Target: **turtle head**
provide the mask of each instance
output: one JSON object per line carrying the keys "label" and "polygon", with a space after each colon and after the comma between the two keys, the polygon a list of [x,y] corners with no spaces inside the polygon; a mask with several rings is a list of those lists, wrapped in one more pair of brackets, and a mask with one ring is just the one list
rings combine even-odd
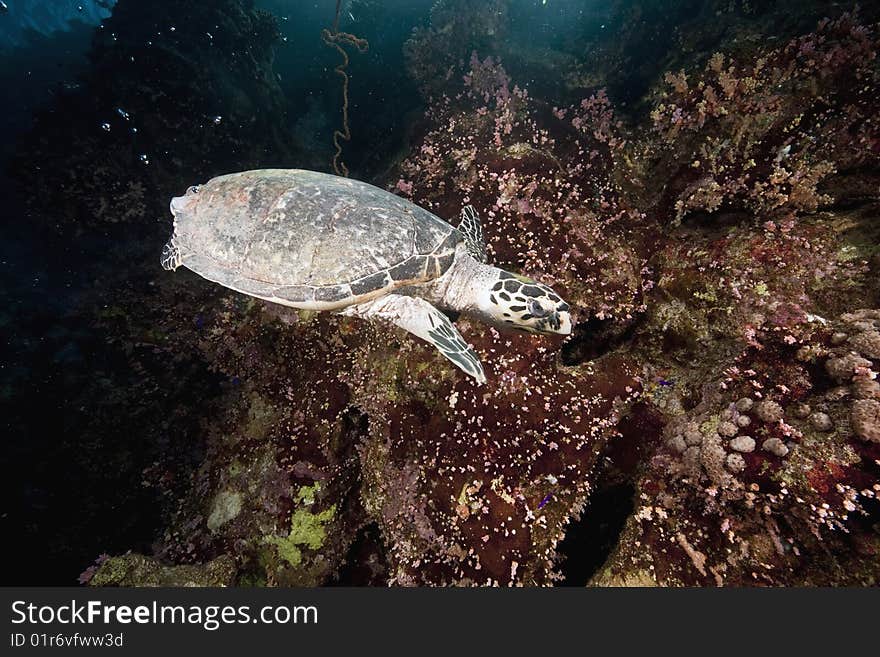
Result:
{"label": "turtle head", "polygon": [[552,289],[532,279],[499,269],[497,277],[489,286],[479,304],[483,312],[497,325],[533,333],[567,335],[571,333],[572,325],[569,307]]}
{"label": "turtle head", "polygon": [[182,251],[176,243],[176,231],[178,224],[178,217],[185,214],[191,214],[194,210],[197,199],[198,190],[198,186],[191,186],[183,196],[173,197],[170,203],[170,211],[175,218],[174,225],[174,232],[171,238],[163,249],[160,260],[161,266],[166,270],[174,271],[182,264]]}
{"label": "turtle head", "polygon": [[170,210],[173,216],[176,216],[189,210],[196,202],[199,189],[198,186],[190,186],[183,196],[173,197],[170,203]]}

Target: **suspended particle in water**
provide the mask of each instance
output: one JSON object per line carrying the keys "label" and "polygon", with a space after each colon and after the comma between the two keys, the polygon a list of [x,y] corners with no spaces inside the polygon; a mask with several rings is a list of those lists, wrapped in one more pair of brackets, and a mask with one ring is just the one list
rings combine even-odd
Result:
{"label": "suspended particle in water", "polygon": [[222,121],[222,116],[218,115],[211,118],[214,125],[219,125]]}
{"label": "suspended particle in water", "polygon": [[109,122],[105,122],[101,124],[101,127],[104,131],[109,132],[111,131],[111,126]]}
{"label": "suspended particle in water", "polygon": [[119,116],[121,116],[124,120],[128,120],[130,119],[130,115],[125,110],[121,108],[117,108],[117,112]]}
{"label": "suspended particle in water", "polygon": [[150,161],[148,155],[144,153],[145,154],[140,154],[139,159],[144,165],[149,165]]}

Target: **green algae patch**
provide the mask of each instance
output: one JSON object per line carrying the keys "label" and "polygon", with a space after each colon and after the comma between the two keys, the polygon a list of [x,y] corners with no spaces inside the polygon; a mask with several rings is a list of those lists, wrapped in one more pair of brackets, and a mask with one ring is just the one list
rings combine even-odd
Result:
{"label": "green algae patch", "polygon": [[160,586],[190,587],[195,586],[231,586],[235,584],[236,572],[235,560],[230,555],[222,555],[211,561],[203,564],[180,565],[174,566],[163,564],[153,558],[138,554],[128,554],[109,558],[105,560],[88,582],[90,586],[131,586],[135,587]]}
{"label": "green algae patch", "polygon": [[717,432],[718,427],[721,421],[720,415],[714,415],[699,425],[700,432],[707,437],[713,437]]}
{"label": "green algae patch", "polygon": [[303,506],[295,510],[291,516],[290,531],[287,536],[272,536],[265,538],[268,543],[275,546],[279,557],[293,567],[301,566],[303,555],[302,549],[319,550],[324,544],[326,537],[326,525],[335,517],[336,509],[335,504],[318,513],[313,513],[306,508],[314,504],[316,492],[320,489],[319,483],[312,486],[302,486],[297,495],[297,499]]}

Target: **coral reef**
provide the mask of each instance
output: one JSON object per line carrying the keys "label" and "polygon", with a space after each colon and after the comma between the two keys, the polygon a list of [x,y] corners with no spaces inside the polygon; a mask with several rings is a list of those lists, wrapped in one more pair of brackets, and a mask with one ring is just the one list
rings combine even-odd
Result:
{"label": "coral reef", "polygon": [[[175,563],[202,561],[224,553],[235,556],[242,582],[319,585],[339,571],[357,531],[373,522],[383,531],[389,580],[401,583],[539,583],[549,581],[553,571],[553,549],[573,511],[581,507],[589,491],[588,476],[628,399],[638,394],[638,376],[626,363],[612,361],[567,368],[539,339],[469,326],[468,335],[492,371],[494,386],[479,389],[439,364],[432,350],[384,327],[362,326],[336,317],[296,317],[230,294],[184,331],[173,314],[134,318],[136,324],[154,322],[160,339],[153,348],[171,360],[192,344],[234,384],[228,416],[208,427],[209,450],[158,546],[159,557]],[[195,279],[173,280],[158,281],[182,313],[203,292]],[[155,467],[144,474],[148,484],[162,490],[175,479],[166,467]]]}
{"label": "coral reef", "polygon": [[489,253],[494,262],[540,278],[564,291],[582,320],[618,318],[623,324],[643,309],[641,301],[645,261],[637,251],[646,231],[640,212],[622,202],[614,175],[616,160],[625,142],[619,135],[607,97],[600,92],[569,108],[551,108],[530,98],[528,91],[512,84],[503,67],[489,56],[482,60],[473,52],[467,70],[462,73],[463,90],[454,97],[443,96],[434,100],[428,118],[437,128],[426,132],[414,155],[402,163],[395,189],[443,217],[456,217],[459,208],[469,203],[485,210],[483,220]]}
{"label": "coral reef", "polygon": [[638,473],[638,504],[611,559],[592,582],[599,585],[627,582],[638,572],[657,585],[843,584],[877,585],[876,559],[880,538],[871,528],[871,518],[876,516],[880,484],[876,446],[863,431],[872,426],[876,436],[877,416],[863,410],[877,403],[875,390],[870,399],[855,399],[858,378],[874,381],[878,368],[876,360],[845,369],[834,362],[849,359],[848,344],[838,337],[861,330],[862,317],[877,317],[877,310],[846,313],[833,321],[790,314],[783,325],[768,321],[755,328],[749,344],[718,377],[704,385],[693,408],[666,403],[665,443]]}
{"label": "coral reef", "polygon": [[[880,472],[870,427],[876,427],[876,310],[878,292],[875,98],[877,35],[846,13],[777,48],[750,53],[747,59],[715,54],[701,74],[671,73],[664,77],[670,91],[655,96],[653,135],[631,141],[637,170],[655,171],[659,183],[642,195],[649,215],[677,226],[649,263],[659,276],[632,347],[671,387],[647,386],[643,400],[662,428],[662,444],[623,476],[636,483],[636,506],[611,557],[591,581],[595,586],[636,582],[664,585],[877,585],[877,521]],[[741,61],[756,63],[746,72]]]}
{"label": "coral reef", "polygon": [[[363,547],[385,582],[397,584],[534,585],[560,579],[558,544],[607,473],[619,468],[636,487],[636,504],[612,555],[593,583],[727,584],[872,583],[878,577],[868,558],[878,547],[869,519],[876,513],[876,316],[868,308],[877,300],[873,205],[865,205],[864,186],[846,187],[847,172],[875,168],[873,99],[853,88],[874,75],[875,35],[846,15],[820,25],[817,32],[760,55],[767,77],[719,54],[697,81],[681,74],[666,76],[682,109],[679,114],[658,94],[651,131],[632,131],[617,115],[608,94],[596,89],[570,105],[548,105],[514,82],[496,56],[473,53],[451,67],[434,95],[410,155],[389,176],[388,187],[443,216],[453,218],[465,203],[481,208],[491,260],[554,285],[569,299],[580,330],[566,347],[526,336],[506,335],[462,320],[463,332],[487,364],[488,388],[480,389],[438,366],[431,350],[383,326],[356,326],[339,318],[284,312],[225,293],[203,309],[200,325],[182,328],[174,313],[137,320],[158,325],[169,359],[195,343],[207,363],[237,385],[235,408],[209,430],[211,448],[159,546],[161,558],[182,564],[233,554],[242,582],[316,584],[331,580],[346,568],[351,546],[375,527],[382,544]],[[205,296],[194,281],[156,281],[163,298],[181,311]],[[813,203],[831,170],[850,195],[849,211]],[[820,103],[838,102],[821,120],[806,112],[790,131],[783,129],[806,93]],[[833,75],[800,62],[805,52],[840,69]],[[723,108],[701,121],[699,104],[714,93]],[[710,173],[717,176],[714,185],[687,188]],[[713,221],[693,219],[697,210],[714,210]],[[700,172],[686,153],[701,153]],[[778,116],[765,114],[770,102],[781,108]],[[772,84],[789,79],[783,95]]]}
{"label": "coral reef", "polygon": [[[505,236],[527,229],[538,238],[552,223],[529,224],[530,214],[551,218],[555,208],[540,197],[543,183],[556,178],[564,223],[576,228],[564,243],[576,245],[570,281],[564,273],[553,278],[584,312],[580,322],[647,312],[630,341],[614,350],[618,356],[644,367],[642,408],[662,430],[658,441],[626,432],[610,446],[611,459],[627,463],[625,440],[638,440],[646,453],[627,476],[637,483],[637,505],[608,564],[593,583],[650,582],[665,584],[871,584],[878,580],[869,554],[876,554],[876,456],[871,445],[877,428],[875,325],[866,320],[874,312],[851,310],[878,302],[875,213],[877,209],[876,32],[845,13],[776,49],[711,57],[702,74],[666,74],[668,92],[654,95],[653,130],[630,131],[615,118],[609,98],[599,90],[571,108],[552,107],[552,117],[583,133],[577,152],[591,154],[582,180],[568,167],[553,124],[535,122],[532,98],[512,84],[495,60],[472,56],[463,94],[434,99],[433,124],[396,186],[400,192],[448,214],[447,197],[491,208],[485,222]],[[610,307],[591,296],[618,273],[591,269],[590,249],[600,246],[617,262],[632,260],[615,253],[620,242],[632,249],[639,270],[629,296],[616,289],[615,301],[639,299],[639,307]],[[546,261],[533,264],[490,240],[496,258],[539,271]],[[530,156],[537,151],[557,166],[545,177]],[[492,152],[512,153],[501,172],[493,172]],[[583,248],[576,239],[594,217],[600,229],[588,229]],[[579,212],[580,187],[594,204]],[[462,100],[478,101],[476,112],[458,109]]]}
{"label": "coral reef", "polygon": [[876,165],[880,132],[873,110],[877,80],[876,37],[850,13],[835,20],[823,20],[815,32],[792,40],[779,49],[766,51],[745,66],[715,52],[701,74],[667,73],[664,79],[669,86],[650,115],[660,139],[651,139],[648,148],[659,148],[660,167],[671,173],[664,201],[675,209],[675,222],[694,211],[715,212],[719,209],[747,209],[769,220],[801,212],[811,212],[832,202],[832,196],[821,192],[819,187],[832,173]]}
{"label": "coral reef", "polygon": [[461,60],[466,58],[473,49],[496,51],[504,41],[507,22],[508,0],[490,0],[480,3],[474,3],[467,0],[440,0],[431,8],[429,26],[414,29],[412,37],[404,44],[404,55],[407,71],[411,77],[419,82],[423,91],[427,93],[442,93],[447,83],[459,66]]}
{"label": "coral reef", "polygon": [[[115,535],[91,553],[149,552],[101,558],[81,576],[92,585],[195,584],[319,585],[333,582],[408,585],[544,585],[556,583],[579,554],[561,551],[564,537],[590,515],[595,492],[635,490],[633,508],[593,584],[732,585],[761,584],[877,584],[878,552],[880,292],[876,27],[852,13],[837,13],[803,36],[764,45],[753,38],[692,68],[654,75],[639,102],[653,111],[624,114],[614,92],[598,88],[566,57],[551,59],[575,80],[558,96],[532,89],[527,52],[508,70],[509,3],[437,2],[429,26],[416,31],[407,46],[407,67],[422,89],[428,110],[411,129],[412,147],[378,182],[453,222],[465,204],[479,208],[491,262],[550,284],[569,300],[577,326],[571,340],[502,333],[460,317],[457,323],[486,366],[488,384],[481,388],[444,365],[435,351],[396,329],[323,314],[291,311],[228,291],[188,273],[164,274],[157,266],[164,199],[215,173],[262,165],[268,148],[277,162],[306,166],[282,126],[283,104],[270,68],[274,23],[245,2],[178,3],[176,30],[156,22],[148,4],[121,1],[94,49],[95,75],[115,78],[115,90],[62,96],[19,151],[20,178],[31,200],[29,217],[66,239],[106,233],[120,242],[113,255],[85,245],[96,261],[84,276],[94,280],[79,309],[113,361],[98,363],[70,406],[94,397],[107,400],[76,424],[92,447],[77,456],[88,464],[113,453],[106,470],[137,473],[161,520],[136,546]],[[116,453],[107,447],[110,436],[122,436]],[[614,58],[597,76],[623,65]],[[112,512],[99,504],[83,515]]]}
{"label": "coral reef", "polygon": [[[222,302],[204,305],[205,284],[185,275],[155,280],[165,308],[144,306],[134,309],[136,325],[150,324],[161,338],[154,347],[172,361],[195,344],[205,360],[237,386],[235,409],[209,429],[209,452],[159,545],[157,554],[174,562],[203,561],[222,553],[235,555],[243,581],[284,584],[319,584],[338,573],[357,532],[371,524],[381,530],[388,581],[401,584],[542,584],[556,578],[555,547],[590,492],[589,476],[628,403],[639,395],[639,371],[629,363],[613,358],[562,357],[559,343],[462,322],[464,331],[486,364],[491,386],[482,390],[439,364],[432,350],[387,327],[356,324],[341,318],[290,312],[220,292]],[[498,63],[474,57],[460,84],[465,91],[459,108],[449,101],[439,122],[454,114],[482,117],[460,134],[430,132],[418,152],[428,159],[434,140],[495,142],[469,170],[446,174],[440,159],[402,163],[401,175],[418,168],[424,175],[407,183],[420,202],[448,216],[468,201],[489,208],[484,229],[495,261],[561,286],[583,316],[623,330],[641,310],[642,263],[624,238],[624,221],[641,215],[619,208],[607,169],[611,149],[619,147],[602,96],[579,106],[567,120],[532,102],[524,90],[513,88]],[[579,140],[554,155],[552,137],[538,119]],[[618,240],[617,252],[607,254],[588,246],[592,235]],[[610,257],[629,264],[614,277],[602,277]],[[179,316],[200,304],[200,322],[181,326]],[[602,129],[581,125],[594,112],[609,121]],[[475,182],[447,191],[447,185],[467,178]],[[148,478],[161,487],[163,474],[158,470]],[[581,184],[605,196],[592,199]],[[593,161],[583,165],[580,157],[590,152]],[[571,240],[567,252],[559,244]]]}

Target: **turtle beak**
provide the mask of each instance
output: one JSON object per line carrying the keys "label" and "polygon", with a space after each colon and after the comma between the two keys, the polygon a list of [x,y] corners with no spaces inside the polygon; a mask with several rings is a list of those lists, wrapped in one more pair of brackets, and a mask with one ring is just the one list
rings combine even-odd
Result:
{"label": "turtle beak", "polygon": [[170,208],[172,215],[176,216],[185,211],[186,207],[191,204],[193,196],[186,195],[185,196],[173,197],[170,203]]}
{"label": "turtle beak", "polygon": [[552,324],[555,328],[555,333],[563,335],[569,335],[572,331],[572,324],[570,314],[569,312],[554,312]]}
{"label": "turtle beak", "polygon": [[195,202],[198,197],[199,186],[191,186],[183,196],[173,197],[170,203],[170,210],[174,216],[189,209]]}
{"label": "turtle beak", "polygon": [[526,329],[538,333],[550,334],[569,335],[572,331],[572,323],[569,311],[555,311],[547,315],[546,320],[541,320],[536,328]]}

